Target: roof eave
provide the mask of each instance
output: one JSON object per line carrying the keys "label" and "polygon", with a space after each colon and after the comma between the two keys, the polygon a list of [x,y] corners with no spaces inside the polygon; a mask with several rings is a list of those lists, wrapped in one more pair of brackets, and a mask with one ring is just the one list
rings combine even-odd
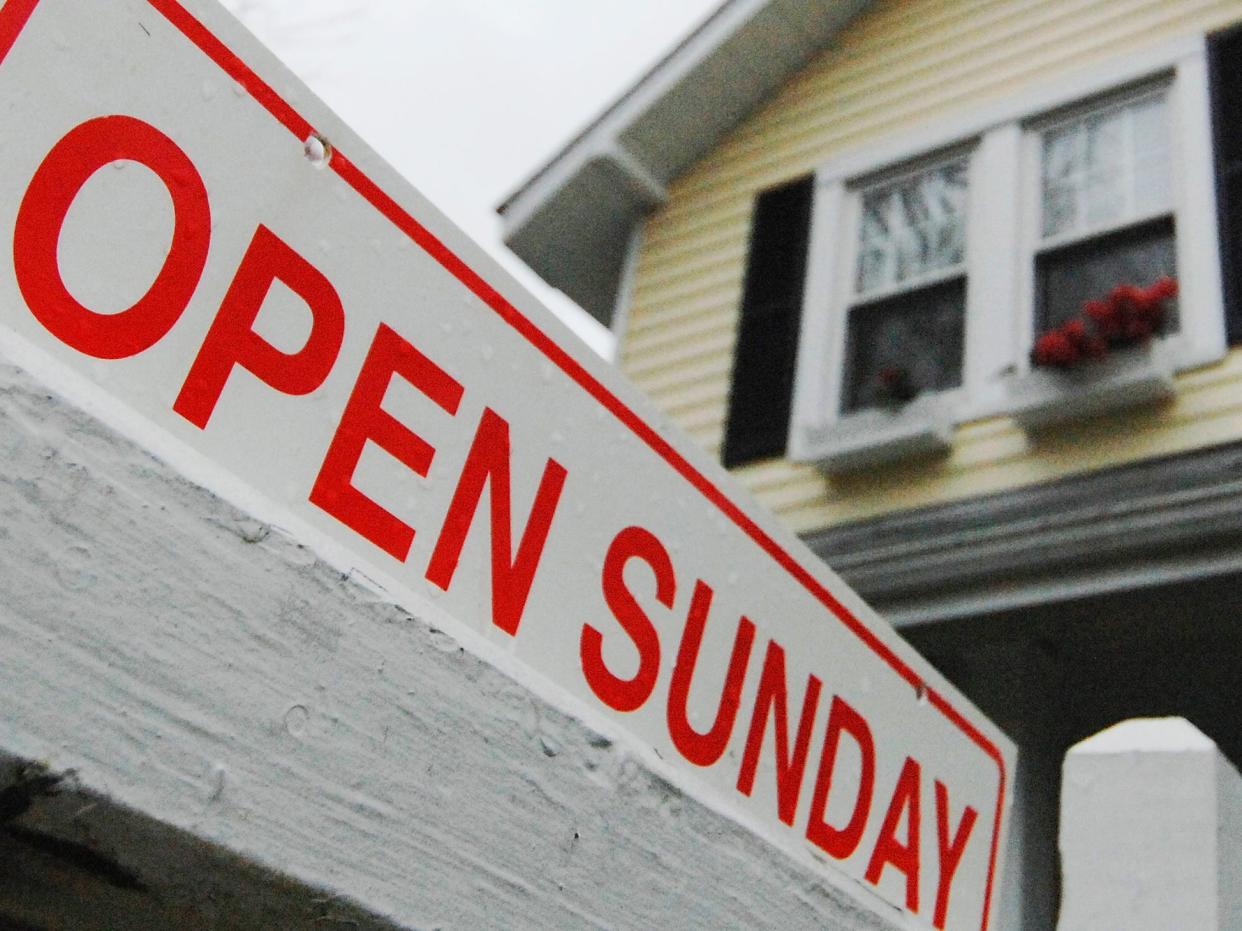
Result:
{"label": "roof eave", "polygon": [[870,0],[729,0],[500,206],[505,243],[549,284],[560,289],[603,323],[610,322],[616,290],[634,225],[665,200],[665,186],[712,149],[730,131],[800,69],[867,5]]}

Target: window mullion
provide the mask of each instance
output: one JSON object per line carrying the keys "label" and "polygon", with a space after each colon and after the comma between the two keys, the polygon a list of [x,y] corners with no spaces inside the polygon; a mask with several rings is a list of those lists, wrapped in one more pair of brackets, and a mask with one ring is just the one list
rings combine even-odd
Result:
{"label": "window mullion", "polygon": [[1022,322],[1025,318],[1022,281],[1025,264],[1020,258],[1037,237],[1042,220],[1036,199],[1040,184],[1027,184],[1023,165],[1028,164],[1027,140],[1020,126],[1012,122],[986,133],[973,155],[967,213],[964,219],[967,229],[965,270],[968,277],[963,381],[969,405],[994,403],[999,377],[1018,357]]}

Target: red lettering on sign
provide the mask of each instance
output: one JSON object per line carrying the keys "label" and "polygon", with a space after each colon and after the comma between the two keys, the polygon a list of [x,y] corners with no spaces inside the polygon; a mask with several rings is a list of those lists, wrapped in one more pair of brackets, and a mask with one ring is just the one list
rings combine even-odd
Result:
{"label": "red lettering on sign", "polygon": [[774,717],[775,760],[778,815],[785,824],[793,825],[822,684],[816,676],[810,674],[804,695],[801,715],[792,755],[789,749],[785,652],[778,643],[770,640],[755,701],[751,724],[737,782],[738,790],[748,796],[752,793],[756,770],[769,717]]}
{"label": "red lettering on sign", "polygon": [[[199,283],[207,257],[210,234],[210,208],[202,178],[185,153],[170,138],[142,120],[116,114],[86,121],[65,135],[44,158],[31,181],[19,207],[14,232],[13,251],[16,280],[30,311],[50,333],[75,350],[100,359],[119,359],[136,355],[158,342],[180,318]],[[58,259],[59,239],[68,211],[85,183],[102,167],[122,159],[144,164],[160,178],[171,196],[174,210],[174,228],[170,247],[163,266],[146,294],[127,310],[110,314],[93,312],[77,301],[68,291],[61,276]]]}
{"label": "red lettering on sign", "polygon": [[[919,906],[920,823],[920,764],[911,757],[907,757],[898,780],[865,874],[867,881],[877,886],[885,867],[890,864],[906,875],[906,908],[917,913]],[[906,838],[904,844],[895,836],[904,813],[906,817]]]}
{"label": "red lettering on sign", "polygon": [[411,527],[355,488],[351,480],[367,440],[374,442],[420,476],[426,476],[436,451],[428,442],[382,409],[381,404],[393,375],[399,375],[450,415],[456,414],[464,388],[448,374],[385,324],[380,324],[309,496],[311,502],[403,563],[416,533]]}
{"label": "red lettering on sign", "polygon": [[603,635],[590,624],[584,625],[580,640],[580,653],[584,675],[593,692],[608,706],[620,712],[635,711],[646,702],[655,686],[660,666],[661,650],[656,628],[625,582],[624,569],[633,558],[645,562],[655,576],[657,601],[668,609],[673,607],[676,590],[674,570],[667,550],[653,534],[640,527],[632,526],[624,529],[615,537],[605,557],[601,580],[604,597],[615,618],[632,641],[639,655],[639,668],[632,678],[627,679],[616,676],[607,668],[602,655]]}
{"label": "red lettering on sign", "polygon": [[951,843],[949,841],[949,803],[947,787],[937,779],[934,785],[937,816],[937,826],[939,861],[939,876],[933,923],[936,928],[943,929],[946,924],[951,884],[977,818],[977,812],[972,806],[966,806]]}
{"label": "red lettering on sign", "polygon": [[467,457],[426,573],[426,579],[445,591],[449,588],[485,487],[490,483],[491,572],[493,623],[510,635],[516,635],[539,561],[542,555],[567,474],[566,469],[553,459],[547,461],[526,526],[521,535],[516,553],[512,551],[510,455],[509,424],[491,409],[486,407]]}
{"label": "red lettering on sign", "polygon": [[[875,761],[874,744],[870,729],[863,717],[841,697],[835,695],[830,712],[806,833],[807,838],[835,859],[844,860],[853,854],[861,840],[869,813],[874,785]],[[843,733],[847,733],[853,738],[861,753],[861,765],[858,792],[851,818],[844,827],[838,829],[827,823],[825,817],[829,795],[831,790],[840,740]]]}
{"label": "red lettering on sign", "polygon": [[[174,410],[201,429],[205,428],[234,366],[243,367],[272,388],[290,395],[307,395],[323,383],[335,362],[341,346],[345,325],[344,313],[339,296],[326,277],[264,225],[259,225],[175,402]],[[253,325],[270,290],[278,279],[307,303],[313,323],[303,348],[292,354],[280,351],[254,332]]]}
{"label": "red lettering on sign", "polygon": [[689,694],[713,595],[712,589],[700,579],[695,586],[670,685],[667,713],[668,729],[674,744],[686,760],[699,766],[712,765],[723,755],[732,732],[739,705],[741,688],[744,681],[755,634],[755,626],[745,615],[740,618],[715,720],[708,732],[698,732],[689,723],[687,713]]}

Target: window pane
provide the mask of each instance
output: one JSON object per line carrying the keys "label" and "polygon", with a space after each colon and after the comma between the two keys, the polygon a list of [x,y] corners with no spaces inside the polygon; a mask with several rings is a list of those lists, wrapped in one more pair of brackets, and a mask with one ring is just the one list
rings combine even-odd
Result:
{"label": "window pane", "polygon": [[1085,182],[1086,204],[1086,223],[1088,227],[1101,226],[1119,221],[1127,214],[1126,191],[1132,183],[1127,166],[1126,139],[1127,111],[1114,111],[1110,113],[1088,117],[1086,121],[1086,160],[1087,172]]}
{"label": "window pane", "polygon": [[885,285],[892,277],[889,268],[889,254],[886,249],[878,248],[865,248],[860,258],[858,288],[859,292],[875,290]]}
{"label": "window pane", "polygon": [[926,224],[929,219],[928,209],[921,186],[917,181],[908,184],[898,189],[898,197],[902,212],[902,222],[908,228],[917,228]]}
{"label": "window pane", "polygon": [[1089,171],[1115,170],[1123,164],[1125,151],[1125,133],[1126,111],[1122,110],[1089,117],[1085,121],[1087,145],[1087,167]]}
{"label": "window pane", "polygon": [[1137,156],[1135,163],[1135,201],[1136,211],[1140,214],[1148,214],[1172,210],[1171,174],[1167,152]]}
{"label": "window pane", "polygon": [[1044,132],[1042,139],[1042,234],[1045,238],[1109,227],[1171,209],[1167,101],[1160,95],[1090,114]]}
{"label": "window pane", "polygon": [[925,272],[928,268],[928,252],[925,227],[913,227],[903,232],[899,238],[898,245],[897,280],[902,281],[913,278]]}
{"label": "window pane", "polygon": [[1138,157],[1150,157],[1167,158],[1169,146],[1169,136],[1166,99],[1161,97],[1139,102],[1132,107],[1134,150]]}
{"label": "window pane", "polygon": [[936,219],[960,223],[965,215],[967,184],[967,166],[965,161],[959,161],[943,168],[929,178],[928,188],[932,196],[932,208]]}
{"label": "window pane", "polygon": [[849,317],[843,390],[843,409],[846,413],[889,403],[882,376],[885,370],[898,371],[913,390],[936,391],[960,386],[964,329],[965,280],[960,278],[853,308]]}
{"label": "window pane", "polygon": [[887,240],[890,234],[886,213],[890,200],[887,196],[878,198],[868,198],[864,200],[864,210],[862,226],[862,242],[867,243],[881,243]]}
{"label": "window pane", "polygon": [[1081,125],[1073,125],[1047,132],[1044,136],[1044,178],[1050,181],[1064,180],[1081,173],[1083,165],[1081,155],[1083,136]]}
{"label": "window pane", "polygon": [[1045,238],[1074,229],[1079,225],[1078,216],[1079,191],[1077,185],[1054,185],[1045,188],[1044,203],[1044,217],[1043,234]]}
{"label": "window pane", "polygon": [[[1163,276],[1176,277],[1174,231],[1172,219],[1162,219],[1105,236],[1053,250],[1038,257],[1036,263],[1037,297],[1036,333],[1049,330],[1080,314],[1085,301],[1105,298],[1116,285],[1125,284],[1147,287]],[[1165,333],[1178,329],[1175,310],[1165,324]]]}
{"label": "window pane", "polygon": [[1087,176],[1086,189],[1086,218],[1088,226],[1100,226],[1120,220],[1127,214],[1123,178],[1120,172],[1094,171]]}
{"label": "window pane", "polygon": [[951,267],[962,263],[964,259],[964,223],[944,224],[935,226],[931,246],[930,264],[934,267],[940,268]]}
{"label": "window pane", "polygon": [[966,164],[962,161],[934,168],[894,183],[873,189],[863,194],[859,261],[856,279],[857,292],[863,294],[895,286],[940,270],[956,267],[964,261],[966,178]]}
{"label": "window pane", "polygon": [[1086,134],[1084,127],[1080,122],[1045,133],[1043,140],[1043,234],[1045,238],[1077,229],[1084,224],[1080,208],[1084,186],[1084,157]]}
{"label": "window pane", "polygon": [[1134,147],[1134,176],[1135,208],[1137,213],[1154,213],[1172,209],[1169,127],[1166,101],[1163,97],[1137,103],[1132,110]]}

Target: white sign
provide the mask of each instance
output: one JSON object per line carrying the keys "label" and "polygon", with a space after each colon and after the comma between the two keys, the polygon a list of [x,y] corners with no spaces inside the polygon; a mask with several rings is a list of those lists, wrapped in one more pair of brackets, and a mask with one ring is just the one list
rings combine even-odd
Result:
{"label": "white sign", "polygon": [[209,0],[8,0],[0,10],[0,266],[0,341],[7,352],[221,493],[253,504],[338,563],[356,570],[555,703],[622,739],[652,767],[707,804],[729,814],[865,902],[910,926],[986,930],[993,908],[1013,754],[1010,743],[768,515],[738,497],[724,471],[683,438],[655,428],[648,404],[375,156]]}

